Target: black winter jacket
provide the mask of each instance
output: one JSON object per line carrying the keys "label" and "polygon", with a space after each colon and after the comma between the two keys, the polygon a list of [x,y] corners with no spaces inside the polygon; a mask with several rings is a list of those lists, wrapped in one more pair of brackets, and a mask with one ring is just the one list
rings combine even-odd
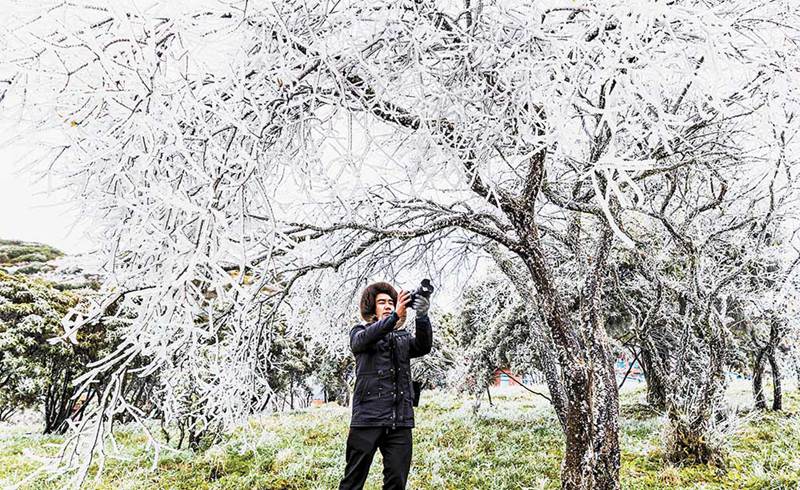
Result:
{"label": "black winter jacket", "polygon": [[368,325],[357,325],[350,330],[350,346],[356,360],[356,380],[353,398],[351,427],[414,427],[414,416],[412,404],[414,394],[412,384],[410,366],[410,358],[422,356],[430,352],[432,344],[432,327],[427,315],[415,318],[415,336],[403,329],[395,331],[394,327],[399,319],[396,311],[387,317]]}

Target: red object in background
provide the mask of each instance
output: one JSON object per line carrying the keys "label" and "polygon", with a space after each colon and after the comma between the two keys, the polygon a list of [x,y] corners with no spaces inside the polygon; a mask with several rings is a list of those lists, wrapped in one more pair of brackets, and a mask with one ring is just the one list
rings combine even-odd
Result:
{"label": "red object in background", "polygon": [[514,373],[507,369],[498,368],[494,372],[491,386],[495,387],[520,385],[521,387],[524,383],[522,378],[523,377],[515,373]]}

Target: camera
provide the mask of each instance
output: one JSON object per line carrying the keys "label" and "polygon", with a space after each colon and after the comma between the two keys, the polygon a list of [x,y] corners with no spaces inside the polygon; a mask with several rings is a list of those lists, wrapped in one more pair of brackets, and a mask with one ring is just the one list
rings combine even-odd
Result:
{"label": "camera", "polygon": [[410,298],[409,304],[413,304],[415,299],[420,296],[429,299],[434,290],[434,288],[429,279],[426,278],[421,281],[421,286],[411,293]]}

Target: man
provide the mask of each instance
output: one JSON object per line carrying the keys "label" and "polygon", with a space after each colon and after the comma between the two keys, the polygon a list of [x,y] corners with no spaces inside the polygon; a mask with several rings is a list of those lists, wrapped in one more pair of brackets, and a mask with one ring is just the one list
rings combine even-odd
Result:
{"label": "man", "polygon": [[380,449],[383,459],[384,489],[405,489],[412,456],[412,431],[414,420],[412,402],[414,396],[409,359],[430,353],[432,342],[432,327],[428,317],[429,299],[419,296],[411,306],[416,311],[415,336],[403,329],[411,293],[402,290],[398,294],[392,286],[384,281],[369,285],[363,292],[360,303],[361,317],[369,324],[354,326],[350,332],[350,347],[356,358],[356,380],[353,398],[351,423],[347,440],[345,477],[340,482],[339,490],[363,489],[376,449]]}

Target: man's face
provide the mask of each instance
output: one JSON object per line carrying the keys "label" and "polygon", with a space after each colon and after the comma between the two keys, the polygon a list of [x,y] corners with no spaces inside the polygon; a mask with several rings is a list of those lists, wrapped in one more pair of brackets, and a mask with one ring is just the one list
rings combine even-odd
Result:
{"label": "man's face", "polygon": [[385,293],[379,293],[376,297],[376,315],[379,320],[381,320],[389,316],[394,310],[395,305],[390,295]]}

